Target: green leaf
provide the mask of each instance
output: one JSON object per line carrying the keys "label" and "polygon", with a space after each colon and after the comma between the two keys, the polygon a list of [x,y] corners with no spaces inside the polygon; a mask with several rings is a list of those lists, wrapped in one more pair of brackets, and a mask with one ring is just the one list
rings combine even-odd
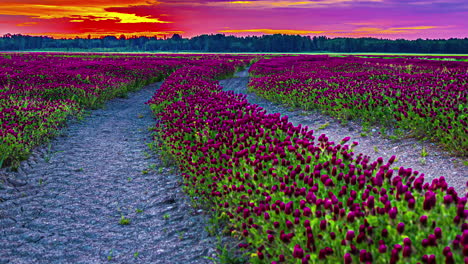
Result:
{"label": "green leaf", "polygon": [[368,223],[372,226],[378,226],[379,224],[379,219],[375,216],[368,216],[367,219]]}

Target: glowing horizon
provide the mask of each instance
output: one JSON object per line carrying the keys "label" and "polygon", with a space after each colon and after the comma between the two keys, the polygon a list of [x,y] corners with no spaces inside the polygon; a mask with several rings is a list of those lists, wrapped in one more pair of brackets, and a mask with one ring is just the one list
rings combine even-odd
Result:
{"label": "glowing horizon", "polygon": [[468,38],[468,3],[463,0],[435,0],[430,2],[423,0],[315,0],[311,1],[283,0],[232,1],[220,0],[204,0],[196,2],[191,0],[159,0],[155,1],[137,0],[89,0],[85,5],[69,0],[6,0],[0,4],[0,35],[7,34],[41,35],[56,38],[92,37],[96,38],[109,35],[120,37],[123,33],[126,37],[139,36],[169,36],[176,33],[188,37],[204,34],[223,34],[240,36],[272,34],[295,34],[313,36],[342,37],[372,37],[394,39],[402,38],[407,39],[428,38],[432,39],[445,38]]}

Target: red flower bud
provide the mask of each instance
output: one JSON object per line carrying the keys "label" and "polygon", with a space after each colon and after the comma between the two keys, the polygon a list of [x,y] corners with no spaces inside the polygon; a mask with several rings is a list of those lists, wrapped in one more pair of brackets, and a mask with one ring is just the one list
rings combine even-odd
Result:
{"label": "red flower bud", "polygon": [[448,252],[446,255],[445,264],[455,264],[455,261],[453,257],[453,253],[452,252]]}
{"label": "red flower bud", "polygon": [[438,237],[438,239],[442,238],[442,232],[441,228],[437,227],[434,229],[434,233],[437,239]]}
{"label": "red flower bud", "polygon": [[325,220],[321,220],[320,224],[320,228],[321,230],[325,230],[327,225],[327,221]]}
{"label": "red flower bud", "polygon": [[448,252],[451,252],[451,248],[448,246],[444,248],[443,251],[443,255],[446,256]]}
{"label": "red flower bud", "polygon": [[466,246],[468,245],[468,230],[464,230],[460,241],[461,245]]}
{"label": "red flower bud", "polygon": [[379,247],[379,252],[381,253],[385,253],[387,250],[387,246],[385,244],[381,244]]}
{"label": "red flower bud", "polygon": [[347,221],[351,223],[354,222],[355,214],[354,212],[349,212],[347,216]]}
{"label": "red flower bud", "polygon": [[264,254],[261,252],[257,251],[257,255],[260,260],[263,260],[264,258]]}
{"label": "red flower bud", "polygon": [[429,234],[428,237],[429,242],[431,246],[437,246],[437,239],[435,235],[433,234]]}
{"label": "red flower bud", "polygon": [[389,211],[388,213],[390,218],[393,219],[395,219],[397,215],[398,211],[396,207],[392,207]]}
{"label": "red flower bud", "polygon": [[350,253],[346,253],[344,256],[344,264],[352,264],[352,258]]}
{"label": "red flower bud", "polygon": [[285,256],[281,254],[280,256],[279,254],[279,262],[284,262],[285,260]]}
{"label": "red flower bud", "polygon": [[388,235],[388,230],[387,229],[383,229],[381,233],[382,237],[387,237]]}
{"label": "red flower bud", "polygon": [[403,257],[410,257],[411,253],[411,247],[409,246],[405,246],[403,249]]}
{"label": "red flower bud", "polygon": [[424,225],[426,225],[428,217],[426,215],[422,215],[420,218],[420,223]]}
{"label": "red flower bud", "polygon": [[364,249],[363,248],[360,252],[360,253],[359,257],[361,262],[365,262],[366,260],[367,255],[367,251]]}
{"label": "red flower bud", "polygon": [[299,246],[301,245],[296,244],[294,248],[293,255],[293,257],[301,259],[304,257],[304,250]]}
{"label": "red flower bud", "polygon": [[274,222],[273,224],[275,228],[278,228],[280,226],[279,222]]}
{"label": "red flower bud", "polygon": [[274,240],[274,236],[270,234],[268,236],[268,241],[271,242]]}
{"label": "red flower bud", "polygon": [[421,242],[421,243],[423,247],[427,247],[430,243],[428,239],[423,239]]}
{"label": "red flower bud", "polygon": [[397,225],[397,230],[400,234],[404,232],[405,226],[405,224],[401,222]]}

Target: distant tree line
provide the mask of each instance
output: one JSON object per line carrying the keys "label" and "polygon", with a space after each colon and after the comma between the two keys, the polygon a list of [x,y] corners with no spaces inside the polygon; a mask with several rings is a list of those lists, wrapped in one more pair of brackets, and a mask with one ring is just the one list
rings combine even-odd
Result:
{"label": "distant tree line", "polygon": [[90,38],[56,39],[45,36],[32,36],[17,34],[7,34],[0,37],[0,51],[9,51],[46,50],[75,51],[188,51],[211,52],[340,52],[381,52],[404,53],[468,53],[468,38],[432,39],[423,39],[411,40],[399,39],[395,40],[371,38],[328,38],[324,36],[317,36],[311,37],[307,36],[278,34],[272,35],[239,37],[220,34],[210,35],[202,35],[191,38],[182,38],[178,33],[169,38],[145,37],[127,37],[123,35],[118,38],[114,36],[107,36],[100,38]]}

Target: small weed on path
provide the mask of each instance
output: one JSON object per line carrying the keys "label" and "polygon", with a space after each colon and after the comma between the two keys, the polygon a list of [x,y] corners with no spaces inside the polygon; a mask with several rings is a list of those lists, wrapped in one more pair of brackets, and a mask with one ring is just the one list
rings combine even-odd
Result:
{"label": "small weed on path", "polygon": [[327,128],[330,124],[331,123],[327,122],[324,124],[320,125],[317,129],[317,130],[321,130]]}
{"label": "small weed on path", "polygon": [[45,162],[49,163],[52,157],[56,154],[61,152],[65,152],[64,151],[60,151],[52,152],[51,149],[51,143],[49,142],[48,144],[47,151],[44,157]]}
{"label": "small weed on path", "polygon": [[428,154],[428,153],[425,147],[423,147],[421,153],[421,157],[423,157],[423,158],[429,155]]}
{"label": "small weed on path", "polygon": [[129,225],[131,222],[131,220],[127,218],[125,218],[122,214],[120,221],[119,219],[119,224],[122,225]]}

